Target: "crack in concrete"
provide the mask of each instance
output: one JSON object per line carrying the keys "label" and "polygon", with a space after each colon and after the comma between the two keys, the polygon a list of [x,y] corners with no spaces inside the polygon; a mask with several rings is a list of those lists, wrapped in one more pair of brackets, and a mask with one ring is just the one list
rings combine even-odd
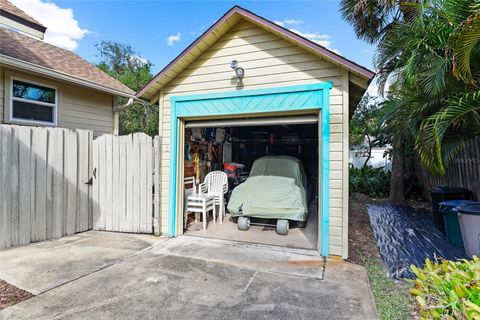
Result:
{"label": "crack in concrete", "polygon": [[151,250],[165,241],[164,239],[163,241],[161,241],[132,254],[131,255],[120,258],[108,264],[94,270],[90,272],[69,280],[60,284],[54,286],[38,293],[34,296],[36,297],[53,290],[73,282],[86,277],[97,273],[119,263],[127,260],[140,254]]}

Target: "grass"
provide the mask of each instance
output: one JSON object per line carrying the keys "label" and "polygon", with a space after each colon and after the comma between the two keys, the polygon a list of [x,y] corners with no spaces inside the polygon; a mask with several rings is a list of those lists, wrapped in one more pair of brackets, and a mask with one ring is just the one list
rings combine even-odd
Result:
{"label": "grass", "polygon": [[367,209],[367,205],[371,203],[382,203],[386,200],[372,198],[361,194],[355,194],[350,197],[349,228],[349,260],[350,262],[362,265],[366,268],[380,320],[405,320],[415,318],[415,300],[409,295],[410,284],[402,281],[391,280],[388,276],[387,271],[381,259],[369,220]]}
{"label": "grass", "polygon": [[369,260],[366,265],[368,276],[380,319],[391,320],[403,320],[412,318],[412,310],[415,303],[410,297],[409,292],[410,286],[407,282],[394,281],[387,276],[387,272],[382,262],[377,260]]}

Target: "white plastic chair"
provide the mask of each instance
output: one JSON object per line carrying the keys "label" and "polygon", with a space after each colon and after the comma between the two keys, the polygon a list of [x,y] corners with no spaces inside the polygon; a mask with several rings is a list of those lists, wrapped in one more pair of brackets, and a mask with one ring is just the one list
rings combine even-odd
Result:
{"label": "white plastic chair", "polygon": [[[200,212],[202,214],[203,230],[206,231],[207,214],[209,211],[213,211],[213,217],[214,225],[216,222],[216,216],[215,199],[213,195],[205,194],[196,194],[195,189],[195,181],[194,177],[188,177],[184,179],[184,188],[185,192],[184,209],[184,229],[188,228],[187,227],[188,215],[191,211],[195,213],[195,222],[199,221],[198,220],[197,216]],[[187,188],[187,185],[192,185],[192,188]]]}
{"label": "white plastic chair", "polygon": [[225,215],[225,205],[224,196],[228,191],[228,177],[226,173],[222,171],[212,171],[206,175],[205,179],[203,183],[199,185],[199,193],[213,196],[215,201],[215,205],[219,205],[219,220],[221,224]]}
{"label": "white plastic chair", "polygon": [[[185,177],[184,180],[184,228],[185,230],[187,226],[188,212],[188,197],[194,195],[195,193],[195,179],[192,175],[192,177]],[[195,216],[195,222],[197,222],[197,213]],[[190,185],[192,187],[186,187]]]}

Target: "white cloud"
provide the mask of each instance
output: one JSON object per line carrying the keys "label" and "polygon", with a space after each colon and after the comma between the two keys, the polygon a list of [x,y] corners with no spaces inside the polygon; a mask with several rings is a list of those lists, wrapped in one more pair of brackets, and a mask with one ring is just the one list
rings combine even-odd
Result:
{"label": "white cloud", "polygon": [[331,37],[327,34],[322,34],[317,32],[309,33],[305,33],[300,31],[296,29],[288,29],[291,31],[311,41],[323,46],[336,53],[339,54],[339,50],[331,48],[332,43],[329,39]]}
{"label": "white cloud", "polygon": [[139,66],[142,66],[148,63],[148,59],[142,57],[138,55],[134,55],[130,57],[130,61],[135,64]]}
{"label": "white cloud", "polygon": [[173,46],[178,42],[181,40],[181,33],[179,32],[175,35],[171,35],[167,37],[167,45],[169,46]]}
{"label": "white cloud", "polygon": [[340,52],[336,49],[331,48],[332,43],[328,34],[322,34],[317,32],[307,33],[302,32],[297,29],[291,27],[295,26],[299,27],[298,26],[305,23],[303,20],[297,19],[285,19],[281,20],[277,20],[273,22],[280,26],[287,28],[291,31],[309,40],[321,45],[338,54]]}
{"label": "white cloud", "polygon": [[299,25],[304,23],[305,22],[299,19],[284,19],[284,22],[288,25]]}
{"label": "white cloud", "polygon": [[56,4],[49,2],[45,2],[41,0],[9,0],[15,5],[32,17],[44,25],[47,29],[45,35],[44,41],[59,47],[69,50],[75,50],[78,46],[78,41],[82,39],[89,31],[80,27],[77,20],[75,19],[73,10],[70,8],[59,8]]}
{"label": "white cloud", "polygon": [[288,26],[296,26],[304,23],[304,21],[299,19],[285,19],[281,20],[278,20],[273,22],[283,27]]}

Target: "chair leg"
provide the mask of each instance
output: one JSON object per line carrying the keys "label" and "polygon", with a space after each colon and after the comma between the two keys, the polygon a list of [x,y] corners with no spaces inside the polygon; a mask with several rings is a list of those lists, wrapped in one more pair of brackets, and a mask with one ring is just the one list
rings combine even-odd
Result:
{"label": "chair leg", "polygon": [[219,213],[220,217],[220,223],[223,223],[224,213],[224,199],[222,194],[220,197]]}
{"label": "chair leg", "polygon": [[213,219],[215,225],[216,223],[216,207],[217,206],[213,205],[213,210],[212,208],[213,214]]}
{"label": "chair leg", "polygon": [[184,212],[184,229],[188,228],[187,227],[188,213],[188,212],[186,209]]}
{"label": "chair leg", "polygon": [[202,208],[203,227],[203,231],[206,231],[207,216],[206,213],[206,203],[207,202],[203,201]]}

